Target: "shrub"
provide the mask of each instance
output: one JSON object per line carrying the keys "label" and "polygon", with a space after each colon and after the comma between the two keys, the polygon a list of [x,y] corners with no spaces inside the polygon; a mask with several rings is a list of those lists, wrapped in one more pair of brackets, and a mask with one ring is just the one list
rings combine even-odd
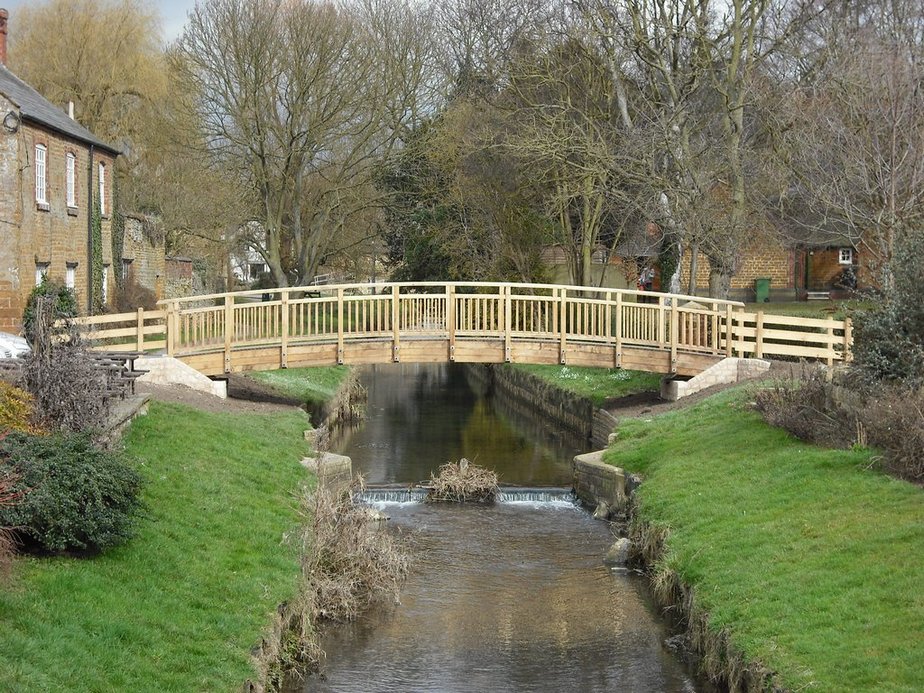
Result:
{"label": "shrub", "polygon": [[846,447],[856,441],[856,416],[832,400],[828,385],[821,370],[804,368],[798,373],[794,373],[791,378],[777,380],[769,387],[757,390],[755,394],[756,408],[769,424],[782,428],[799,439],[833,447]]}
{"label": "shrub", "polygon": [[27,392],[4,381],[0,381],[0,431],[4,432],[11,431],[16,431],[28,433],[36,433],[40,432],[34,421],[35,414],[33,397]]}
{"label": "shrub", "polygon": [[887,288],[879,305],[872,310],[855,313],[854,349],[854,366],[869,379],[877,382],[900,383],[913,388],[924,386],[924,264],[919,261],[920,248],[924,246],[924,232],[912,233],[897,245],[890,266],[893,286]]}
{"label": "shrub", "polygon": [[0,443],[0,478],[14,478],[10,491],[23,494],[20,501],[10,506],[0,508],[0,526],[13,527],[20,538],[48,551],[103,549],[119,543],[130,536],[135,512],[139,505],[140,476],[116,453],[97,448],[87,435],[32,436],[13,432]]}
{"label": "shrub", "polygon": [[47,311],[50,325],[58,320],[75,317],[78,312],[78,307],[76,295],[73,290],[62,284],[50,279],[46,276],[39,285],[35,287],[29,295],[23,315],[23,334],[30,344],[34,342],[36,325],[39,315],[39,305],[46,303],[49,307]]}
{"label": "shrub", "polygon": [[156,309],[157,300],[154,292],[138,283],[135,277],[131,276],[125,280],[123,285],[116,290],[114,303],[116,312],[130,312],[135,310],[140,307],[146,310],[152,310]]}
{"label": "shrub", "polygon": [[918,483],[924,482],[924,389],[914,391],[899,387],[882,389],[876,396],[868,399],[858,415],[869,442],[883,452],[883,467],[891,474]]}
{"label": "shrub", "polygon": [[[21,494],[13,488],[17,480],[16,476],[0,471],[0,509],[11,507],[20,500]],[[0,526],[0,577],[5,576],[8,572],[11,564],[14,551],[14,543],[12,534],[7,527]]]}
{"label": "shrub", "polygon": [[53,312],[48,300],[36,301],[34,348],[27,358],[24,370],[24,383],[34,397],[38,415],[52,429],[78,432],[100,430],[108,418],[109,403],[106,397],[107,379],[105,372],[97,367],[75,327],[71,324],[61,329],[65,334],[55,334],[56,330],[51,327]]}

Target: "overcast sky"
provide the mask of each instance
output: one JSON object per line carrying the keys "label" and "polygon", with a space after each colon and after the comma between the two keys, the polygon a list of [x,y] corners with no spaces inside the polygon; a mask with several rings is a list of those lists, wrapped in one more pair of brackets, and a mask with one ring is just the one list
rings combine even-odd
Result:
{"label": "overcast sky", "polygon": [[[195,6],[195,0],[148,0],[148,4],[157,8],[161,17],[163,34],[166,41],[171,41],[178,37],[181,32],[186,19],[187,12]],[[33,4],[36,0],[0,0],[0,7],[4,7],[10,11],[10,32],[15,32],[16,10],[22,7]]]}

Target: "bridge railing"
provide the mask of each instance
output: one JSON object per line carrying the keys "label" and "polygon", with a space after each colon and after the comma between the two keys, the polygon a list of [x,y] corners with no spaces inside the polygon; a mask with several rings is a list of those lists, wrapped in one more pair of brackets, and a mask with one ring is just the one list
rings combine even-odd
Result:
{"label": "bridge railing", "polygon": [[503,343],[509,361],[512,343],[557,342],[563,362],[569,344],[613,346],[618,354],[624,346],[668,350],[674,363],[678,353],[724,356],[738,355],[808,357],[832,362],[849,357],[851,334],[849,321],[817,320],[745,312],[741,302],[653,292],[536,284],[455,282],[429,283],[361,283],[248,291],[163,300],[161,310],[81,319],[91,329],[90,336],[104,341],[110,349],[116,341],[128,349],[165,348],[170,355],[182,356],[223,351],[229,369],[232,351],[271,345],[281,347],[281,365],[285,367],[287,348],[300,345],[336,344],[340,361],[346,345],[365,342],[391,342],[394,360],[400,360],[401,340],[438,339],[448,342],[450,358],[457,341],[490,340]]}

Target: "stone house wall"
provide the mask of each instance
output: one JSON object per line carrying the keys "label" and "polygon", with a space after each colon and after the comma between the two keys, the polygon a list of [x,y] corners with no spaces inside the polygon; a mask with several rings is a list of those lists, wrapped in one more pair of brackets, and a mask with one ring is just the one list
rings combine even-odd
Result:
{"label": "stone house wall", "polygon": [[[75,287],[81,312],[88,313],[91,287],[90,280],[88,175],[93,195],[99,190],[99,164],[105,166],[105,213],[102,220],[102,252],[108,287],[113,287],[111,246],[112,183],[114,156],[98,148],[92,154],[92,171],[88,145],[30,121],[22,121],[14,133],[5,128],[0,129],[0,299],[0,330],[18,332],[23,307],[35,283],[38,266],[46,268],[47,276],[64,283],[68,266],[75,270]],[[34,157],[37,143],[46,146],[46,205],[36,203]],[[66,197],[66,156],[69,152],[76,156],[76,207],[68,207]],[[0,95],[0,109],[4,112],[17,109],[14,104]]]}

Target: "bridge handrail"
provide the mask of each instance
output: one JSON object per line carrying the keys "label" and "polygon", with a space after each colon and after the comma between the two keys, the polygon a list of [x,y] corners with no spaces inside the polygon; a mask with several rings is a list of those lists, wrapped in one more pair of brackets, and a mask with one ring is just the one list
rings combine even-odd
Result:
{"label": "bridge handrail", "polygon": [[339,288],[348,291],[394,288],[439,287],[473,288],[504,287],[529,290],[545,290],[616,295],[630,296],[669,300],[674,299],[682,301],[713,304],[738,308],[744,308],[745,304],[739,301],[653,291],[645,291],[604,287],[534,283],[458,281],[449,282],[429,281],[407,281],[403,282],[356,282],[337,284],[315,285],[305,285],[264,289],[254,289],[232,292],[226,292],[158,300],[158,305],[165,306],[223,299],[227,296],[242,297],[261,297],[265,295],[317,292],[326,293],[336,293]]}
{"label": "bridge handrail", "polygon": [[[339,362],[344,362],[345,349],[351,345],[391,340],[394,361],[399,360],[402,340],[417,338],[442,341],[451,361],[455,345],[480,340],[483,358],[496,358],[498,347],[507,361],[539,342],[557,350],[561,364],[570,348],[612,348],[617,366],[624,347],[654,349],[668,355],[671,368],[678,363],[678,353],[715,358],[737,354],[795,356],[833,361],[849,359],[852,339],[850,320],[812,319],[745,311],[743,302],[675,294],[584,286],[499,282],[357,282],[317,287],[290,287],[204,295],[159,301],[160,310],[81,318],[78,322],[89,328],[89,336],[105,342],[104,348],[138,350],[164,347],[170,355],[224,354],[224,369],[231,370],[233,352],[276,345],[280,350],[279,367],[286,367],[288,347],[331,345]],[[305,299],[292,296],[311,291]],[[240,297],[265,300],[241,302]]]}

